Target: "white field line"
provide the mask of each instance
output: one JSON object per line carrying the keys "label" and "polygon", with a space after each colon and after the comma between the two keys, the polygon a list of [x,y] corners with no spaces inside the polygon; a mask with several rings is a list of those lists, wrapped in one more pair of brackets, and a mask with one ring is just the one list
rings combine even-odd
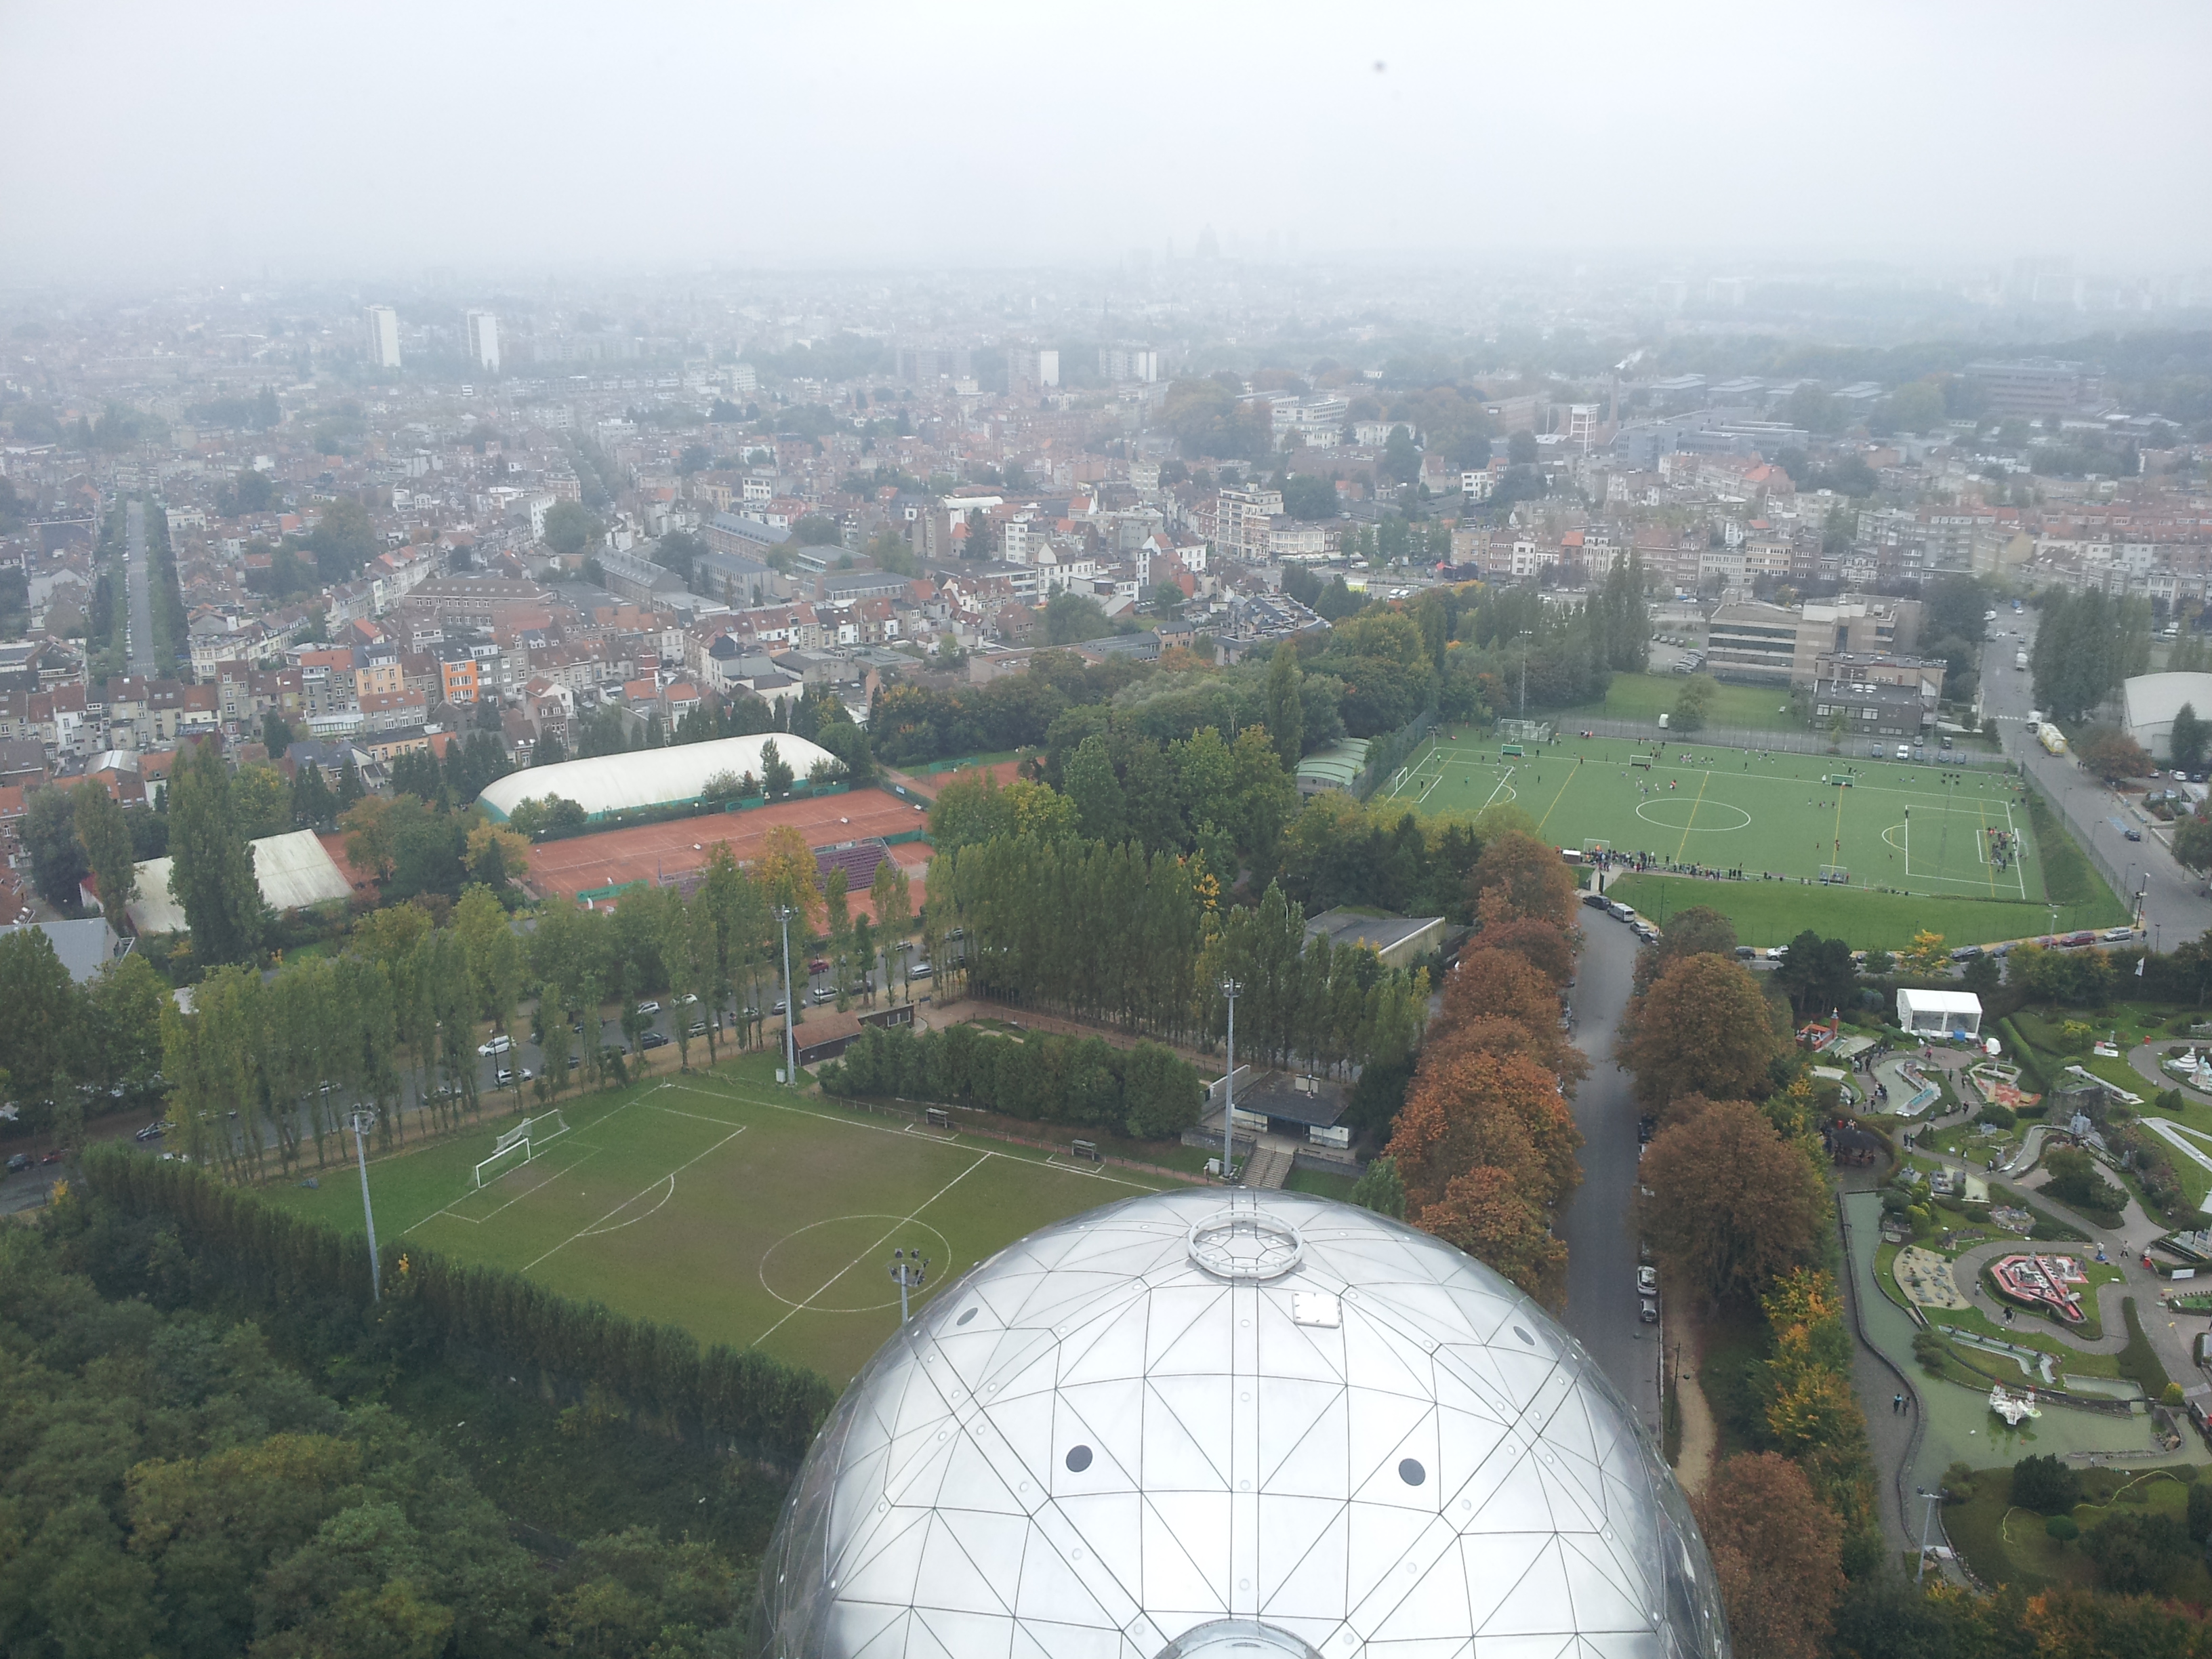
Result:
{"label": "white field line", "polygon": [[748,1346],[757,1346],[791,1318],[808,1307],[858,1266],[879,1255],[881,1243],[889,1242],[974,1170],[980,1168],[995,1154],[984,1152],[923,1203],[892,1225],[881,1237],[822,1284],[801,1303],[793,1307]]}

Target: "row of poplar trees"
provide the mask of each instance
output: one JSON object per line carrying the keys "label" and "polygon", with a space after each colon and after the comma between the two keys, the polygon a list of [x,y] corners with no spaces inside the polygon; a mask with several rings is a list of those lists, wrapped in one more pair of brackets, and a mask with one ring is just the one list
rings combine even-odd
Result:
{"label": "row of poplar trees", "polygon": [[[487,1032],[534,1035],[547,1051],[546,1072],[526,1086],[541,1106],[587,1084],[619,1085],[653,1016],[639,1011],[640,1000],[672,998],[679,1012],[671,1023],[683,1066],[702,1040],[713,1061],[725,1044],[760,1045],[782,993],[781,908],[789,908],[794,953],[826,932],[841,985],[860,980],[859,956],[877,954],[866,919],[852,916],[841,870],[821,881],[802,835],[787,826],[773,833],[760,859],[741,868],[726,845],[715,848],[694,890],[653,887],[629,894],[613,912],[548,905],[525,936],[489,887],[471,885],[449,910],[431,902],[392,907],[361,918],[340,954],[295,961],[269,978],[250,966],[216,968],[194,989],[189,1011],[166,1001],[161,1012],[161,1065],[188,1151],[234,1179],[250,1180],[347,1155],[343,1132],[354,1112],[370,1113],[379,1146],[454,1126],[481,1114],[479,1039]],[[889,932],[906,927],[904,878],[887,862],[871,896]],[[520,1060],[510,1060],[507,1109],[525,1103]]]}
{"label": "row of poplar trees", "polygon": [[1419,1042],[1428,993],[1426,973],[1385,968],[1372,951],[1307,937],[1304,909],[1271,884],[1255,905],[1222,910],[1197,860],[1121,843],[1013,833],[939,854],[929,867],[928,931],[952,948],[945,969],[976,995],[1110,1024],[1174,1043],[1212,1042],[1226,1030],[1225,980],[1237,983],[1239,1057],[1261,1063],[1333,1072],[1401,1060]]}

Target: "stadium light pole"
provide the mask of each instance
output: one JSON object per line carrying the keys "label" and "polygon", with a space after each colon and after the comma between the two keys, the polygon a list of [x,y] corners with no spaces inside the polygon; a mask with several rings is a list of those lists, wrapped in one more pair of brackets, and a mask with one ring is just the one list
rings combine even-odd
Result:
{"label": "stadium light pole", "polygon": [[355,1133],[371,1266],[373,1301],[380,1302],[380,1268],[366,1164],[365,1134],[374,1122],[374,1115],[365,1110],[357,1110],[349,1115],[349,1125]]}
{"label": "stadium light pole", "polygon": [[901,1326],[909,1322],[909,1291],[921,1287],[925,1282],[929,1261],[917,1249],[896,1249],[890,1269],[890,1275],[900,1288]]}
{"label": "stadium light pole", "polygon": [[1942,1490],[1931,1492],[1923,1488],[1916,1488],[1917,1494],[1928,1506],[1923,1522],[1923,1531],[1920,1545],[1918,1565],[1916,1574],[1916,1588],[1923,1582],[1936,1507],[1942,1500]]}
{"label": "stadium light pole", "polygon": [[787,1086],[796,1088],[795,1036],[794,1030],[795,998],[792,980],[788,933],[788,923],[793,913],[790,905],[779,904],[777,909],[781,932],[784,975],[786,988],[785,1013],[787,1061],[786,1079]]}
{"label": "stadium light pole", "polygon": [[1224,1146],[1221,1170],[1222,1177],[1224,1186],[1231,1182],[1233,1167],[1234,1054],[1234,1014],[1236,1000],[1242,989],[1241,983],[1232,977],[1224,977],[1220,988],[1227,1003],[1227,1070],[1224,1075]]}

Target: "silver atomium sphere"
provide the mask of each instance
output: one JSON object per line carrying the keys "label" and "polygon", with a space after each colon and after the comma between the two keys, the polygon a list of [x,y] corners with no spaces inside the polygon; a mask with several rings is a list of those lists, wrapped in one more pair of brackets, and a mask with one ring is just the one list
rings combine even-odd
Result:
{"label": "silver atomium sphere", "polygon": [[1501,1276],[1441,1242],[1367,1211],[1295,1194],[1212,1189],[1139,1197],[1050,1227],[1009,1248],[937,1295],[854,1381],[811,1449],[762,1566],[758,1635],[763,1659],[1725,1659],[1729,1646],[1711,1567],[1677,1485],[1618,1394],[1577,1343]]}

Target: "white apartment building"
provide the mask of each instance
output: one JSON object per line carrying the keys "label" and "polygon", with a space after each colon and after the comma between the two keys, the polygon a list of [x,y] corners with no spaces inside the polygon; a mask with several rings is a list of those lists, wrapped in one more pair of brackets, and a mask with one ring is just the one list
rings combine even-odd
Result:
{"label": "white apartment building", "polygon": [[367,307],[365,313],[367,354],[371,366],[380,368],[398,368],[401,361],[398,316],[395,309],[390,306],[375,305]]}
{"label": "white apartment building", "polygon": [[496,314],[488,310],[471,310],[466,313],[467,346],[470,361],[477,366],[495,371],[500,368],[500,349]]}
{"label": "white apartment building", "polygon": [[1214,544],[1225,556],[1257,561],[1267,558],[1272,521],[1285,510],[1281,491],[1268,488],[1225,489],[1219,490],[1216,516]]}

